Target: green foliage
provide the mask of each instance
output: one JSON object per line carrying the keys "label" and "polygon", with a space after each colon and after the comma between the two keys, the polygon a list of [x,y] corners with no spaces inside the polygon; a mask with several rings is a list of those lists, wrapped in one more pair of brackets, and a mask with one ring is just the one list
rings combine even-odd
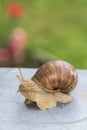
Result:
{"label": "green foliage", "polygon": [[4,3],[3,0],[1,5],[0,3],[0,17],[1,15],[0,22],[0,46],[3,47],[6,40],[13,28],[17,26],[20,26],[25,28],[29,34],[30,40],[26,50],[26,59],[23,65],[24,66],[29,66],[35,67],[34,63],[38,62],[38,60],[42,60],[43,61],[47,59],[48,58],[49,59],[53,57],[53,59],[62,59],[67,61],[71,63],[78,68],[85,69],[87,69],[87,50],[86,52],[87,44],[87,1],[85,0],[35,0],[17,0],[14,2],[18,2],[22,4],[26,9],[26,15],[21,19],[17,20],[10,18],[7,14],[5,10],[5,6],[10,2],[13,2],[10,0],[4,0]]}

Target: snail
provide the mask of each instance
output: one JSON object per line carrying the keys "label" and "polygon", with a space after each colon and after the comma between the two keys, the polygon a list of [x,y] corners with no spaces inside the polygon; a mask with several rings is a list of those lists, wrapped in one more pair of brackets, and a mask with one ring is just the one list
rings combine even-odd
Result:
{"label": "snail", "polygon": [[57,105],[57,103],[66,103],[71,102],[72,98],[68,93],[72,91],[76,86],[78,81],[78,74],[75,68],[70,64],[64,61],[60,60],[56,61],[48,61],[48,62],[43,64],[36,72],[31,79],[32,80],[25,80],[23,77],[21,70],[19,68],[20,75],[18,75],[18,78],[21,84],[20,85],[18,91],[26,98],[25,100],[25,104],[28,105],[33,102],[35,102],[40,109],[43,110],[44,110],[56,107]]}

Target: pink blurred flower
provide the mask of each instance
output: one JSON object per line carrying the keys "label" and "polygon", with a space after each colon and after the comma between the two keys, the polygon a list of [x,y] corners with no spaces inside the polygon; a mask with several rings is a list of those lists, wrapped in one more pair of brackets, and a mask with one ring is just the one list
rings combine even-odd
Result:
{"label": "pink blurred flower", "polygon": [[10,66],[10,65],[12,66],[17,65],[23,62],[24,61],[25,51],[26,43],[27,45],[28,36],[27,32],[22,28],[17,28],[15,29],[14,29],[12,33],[7,42],[7,44],[6,48],[1,48],[0,51],[0,66]]}
{"label": "pink blurred flower", "polygon": [[23,16],[25,11],[24,10],[24,9],[20,4],[16,3],[11,3],[7,5],[6,9],[8,14],[13,17],[15,18],[19,18]]}
{"label": "pink blurred flower", "polygon": [[25,53],[24,55],[25,52],[25,48],[27,43],[28,37],[28,35],[26,31],[22,28],[17,28],[15,29],[14,29],[9,39],[8,44],[8,48],[11,53],[13,61],[15,62],[13,63],[17,63],[16,64],[21,62],[25,59],[24,58]]}
{"label": "pink blurred flower", "polygon": [[8,45],[14,54],[15,53],[16,53],[24,50],[28,39],[28,35],[26,31],[22,28],[18,28],[14,29],[9,39],[10,43],[9,41]]}
{"label": "pink blurred flower", "polygon": [[10,58],[10,54],[8,50],[9,49],[4,48],[6,49],[1,48],[0,51],[0,65],[4,65],[8,62]]}

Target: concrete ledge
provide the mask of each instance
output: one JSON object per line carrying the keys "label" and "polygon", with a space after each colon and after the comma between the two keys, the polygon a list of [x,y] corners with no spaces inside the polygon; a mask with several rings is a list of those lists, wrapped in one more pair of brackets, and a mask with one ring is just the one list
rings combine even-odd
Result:
{"label": "concrete ledge", "polygon": [[[17,74],[19,73],[17,68],[0,68],[0,130],[54,130],[68,130],[66,129],[75,130],[87,130],[87,70],[78,70],[79,80],[76,89],[69,94],[72,95],[73,99],[74,100],[70,103],[65,105],[64,104],[60,104],[55,108],[50,110],[42,111],[37,108],[35,104],[28,107],[25,106],[24,102],[24,98],[20,93],[16,93],[18,89],[19,83],[18,79],[17,78]],[[30,79],[33,75],[35,73],[36,69],[27,69],[23,68],[22,71],[26,79]]]}

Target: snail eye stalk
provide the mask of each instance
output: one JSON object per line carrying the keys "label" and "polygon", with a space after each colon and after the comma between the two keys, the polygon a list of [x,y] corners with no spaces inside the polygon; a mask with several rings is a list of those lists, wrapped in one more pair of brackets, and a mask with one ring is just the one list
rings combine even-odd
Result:
{"label": "snail eye stalk", "polygon": [[24,79],[24,77],[23,77],[21,69],[19,67],[19,75],[17,75],[18,78],[21,84],[23,83]]}

